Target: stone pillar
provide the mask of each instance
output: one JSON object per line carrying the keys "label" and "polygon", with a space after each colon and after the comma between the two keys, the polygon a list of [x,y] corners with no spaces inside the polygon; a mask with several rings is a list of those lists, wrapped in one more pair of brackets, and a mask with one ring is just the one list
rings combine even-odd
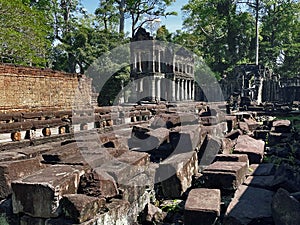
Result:
{"label": "stone pillar", "polygon": [[176,95],[176,101],[180,101],[180,92],[181,94],[180,89],[180,79],[177,79],[177,83],[176,88],[177,86]]}
{"label": "stone pillar", "polygon": [[181,101],[184,100],[185,96],[184,98],[185,94],[184,85],[184,80],[182,79],[180,79],[180,82],[181,86],[180,84],[181,94],[181,98],[180,99]]}
{"label": "stone pillar", "polygon": [[134,71],[137,71],[138,64],[137,61],[137,53],[134,53],[134,63],[133,67]]}
{"label": "stone pillar", "polygon": [[153,64],[153,58],[151,52],[149,52],[148,59],[148,70],[149,72],[153,72],[154,71]]}
{"label": "stone pillar", "polygon": [[172,81],[171,79],[171,94],[170,92],[171,101],[176,101],[176,82],[174,78]]}
{"label": "stone pillar", "polygon": [[161,93],[161,78],[159,77],[157,78],[156,79],[156,95],[154,96],[156,96],[158,101],[160,101]]}
{"label": "stone pillar", "polygon": [[195,100],[195,85],[194,81],[190,82],[192,83],[191,88],[192,86],[191,91],[191,99],[194,100]]}
{"label": "stone pillar", "polygon": [[158,58],[157,59],[158,63],[157,61],[158,65],[158,72],[161,73],[161,57],[160,56],[161,52],[162,51],[158,50],[158,54],[157,56]]}
{"label": "stone pillar", "polygon": [[138,52],[138,61],[139,69],[138,67],[139,72],[142,72],[142,59],[141,52]]}
{"label": "stone pillar", "polygon": [[192,80],[189,80],[189,100],[192,100]]}
{"label": "stone pillar", "polygon": [[166,79],[161,79],[161,98],[166,100],[167,98],[166,94],[167,90],[166,83],[167,85],[167,83]]}
{"label": "stone pillar", "polygon": [[185,88],[184,86],[185,92],[185,100],[188,100],[188,80],[184,80],[186,81],[184,82],[185,84]]}
{"label": "stone pillar", "polygon": [[143,97],[143,90],[144,92],[143,83],[143,78],[141,79],[139,79],[139,91],[138,89],[139,94],[138,98],[140,98],[137,100],[141,100]]}
{"label": "stone pillar", "polygon": [[156,82],[155,77],[151,76],[150,78],[150,82],[151,86],[150,84],[151,87],[149,89],[150,93],[149,94],[150,99],[153,100],[155,99],[155,96],[156,92],[155,94]]}

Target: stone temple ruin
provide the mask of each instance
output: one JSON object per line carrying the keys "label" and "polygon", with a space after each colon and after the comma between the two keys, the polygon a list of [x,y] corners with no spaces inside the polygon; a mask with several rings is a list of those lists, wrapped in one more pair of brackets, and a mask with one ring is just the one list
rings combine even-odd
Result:
{"label": "stone temple ruin", "polygon": [[133,62],[131,66],[131,79],[137,81],[136,90],[137,99],[142,100],[144,99],[152,101],[156,100],[177,101],[194,100],[195,87],[194,74],[194,63],[193,55],[182,47],[176,50],[172,47],[162,42],[155,41],[145,29],[140,28],[137,32],[131,43],[131,62]]}
{"label": "stone temple ruin", "polygon": [[[134,50],[131,78],[137,81],[137,99],[144,99],[137,104],[125,104],[103,107],[97,106],[91,85],[92,80],[86,76],[30,67],[0,64],[0,85],[3,95],[0,99],[0,225],[105,225],[170,224],[201,225],[222,224],[226,225],[257,224],[300,224],[299,129],[300,119],[295,118],[291,121],[274,117],[290,112],[296,117],[299,113],[298,79],[290,80],[278,79],[261,67],[252,74],[253,67],[242,66],[237,70],[243,73],[233,82],[226,81],[234,78],[228,77],[221,82],[225,97],[229,97],[233,91],[251,99],[246,110],[238,105],[234,111],[228,109],[225,101],[212,103],[195,101],[194,71],[192,59],[186,56],[183,50],[173,53],[159,45],[151,45],[149,52]],[[263,101],[275,101],[272,109],[267,105],[253,105],[260,94]],[[276,103],[288,98],[288,89],[293,103],[292,108]],[[82,96],[79,102],[83,109],[73,108],[73,102],[77,92]],[[155,57],[154,63],[147,61],[147,57]],[[147,102],[157,98],[168,101]],[[149,79],[151,86],[145,86],[145,79]]]}

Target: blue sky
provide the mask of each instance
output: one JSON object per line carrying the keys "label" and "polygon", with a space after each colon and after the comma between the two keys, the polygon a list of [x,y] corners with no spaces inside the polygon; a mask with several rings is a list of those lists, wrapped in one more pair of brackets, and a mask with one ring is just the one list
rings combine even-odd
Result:
{"label": "blue sky", "polygon": [[[181,10],[182,6],[188,3],[188,0],[176,0],[176,2],[172,4],[173,5],[168,8],[168,11],[174,11],[178,13],[178,15],[176,16],[169,16],[166,18],[161,18],[161,22],[160,25],[166,25],[167,29],[172,32],[174,32],[178,29],[181,29],[182,25],[182,17]],[[99,4],[99,0],[81,0],[82,3],[89,13],[94,13],[95,9],[97,8]],[[126,23],[126,30],[130,31],[130,25],[128,20]]]}

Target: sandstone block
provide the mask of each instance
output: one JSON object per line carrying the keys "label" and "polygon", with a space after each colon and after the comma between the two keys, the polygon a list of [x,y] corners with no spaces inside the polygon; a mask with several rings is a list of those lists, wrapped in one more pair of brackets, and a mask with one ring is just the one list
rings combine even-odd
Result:
{"label": "sandstone block", "polygon": [[239,186],[244,181],[246,173],[247,173],[248,167],[246,162],[235,162],[217,161],[205,168],[202,173],[203,173],[203,178],[205,183],[205,187],[210,188],[216,188],[224,190],[236,190]]}
{"label": "sandstone block", "polygon": [[192,182],[192,177],[198,170],[198,161],[196,152],[188,152],[186,153],[176,154],[171,156],[162,162],[159,166],[156,171],[155,177],[155,181],[161,183],[162,191],[164,196],[168,198],[178,198],[191,186]]}
{"label": "sandstone block", "polygon": [[37,171],[45,167],[45,166],[40,163],[41,158],[31,158],[33,159],[28,159],[12,161],[2,162],[0,164],[0,199],[5,198],[10,194],[12,193],[11,186],[11,182],[12,182],[18,179],[36,172]]}
{"label": "sandstone block", "polygon": [[101,210],[102,209],[104,209],[105,205],[106,202],[104,198],[100,198],[87,196],[82,194],[66,194],[68,195],[64,195],[60,202],[61,206],[60,206],[66,218],[71,219],[72,219],[73,222],[77,223],[81,223],[94,218]]}
{"label": "sandstone block", "polygon": [[249,159],[249,162],[250,164],[261,163],[263,159],[264,153],[264,149],[265,145],[264,141],[260,140],[257,140],[246,135],[242,135],[238,137],[237,143],[234,150],[234,153],[245,154],[247,154]]}
{"label": "sandstone block", "polygon": [[185,204],[184,217],[184,225],[210,225],[215,223],[216,219],[220,216],[220,212],[221,196],[220,190],[216,189],[207,189],[200,188],[196,189],[192,189],[189,194]]}
{"label": "sandstone block", "polygon": [[259,188],[244,186],[246,185],[241,185],[236,192],[233,199],[229,205],[226,212],[223,224],[226,225],[234,225],[257,224],[273,224],[273,221],[271,211],[271,205],[273,194],[273,192],[271,191]]}
{"label": "sandstone block", "polygon": [[46,218],[55,217],[59,215],[58,205],[59,207],[59,201],[64,194],[76,194],[80,178],[80,176],[83,173],[81,169],[69,166],[59,165],[55,165],[46,168],[24,178],[13,182],[12,185],[13,197],[12,195],[13,203],[13,207],[14,213],[24,213],[30,216],[35,217]]}

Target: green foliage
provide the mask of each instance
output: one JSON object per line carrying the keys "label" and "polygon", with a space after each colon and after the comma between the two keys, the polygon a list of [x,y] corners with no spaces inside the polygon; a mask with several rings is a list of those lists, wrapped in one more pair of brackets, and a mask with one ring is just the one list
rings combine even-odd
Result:
{"label": "green foliage", "polygon": [[43,15],[40,11],[31,8],[27,5],[23,4],[21,0],[14,0],[8,1],[4,0],[0,0],[0,41],[1,45],[0,52],[1,61],[25,65],[46,66],[48,56],[48,52],[51,42],[47,39],[50,29]]}

